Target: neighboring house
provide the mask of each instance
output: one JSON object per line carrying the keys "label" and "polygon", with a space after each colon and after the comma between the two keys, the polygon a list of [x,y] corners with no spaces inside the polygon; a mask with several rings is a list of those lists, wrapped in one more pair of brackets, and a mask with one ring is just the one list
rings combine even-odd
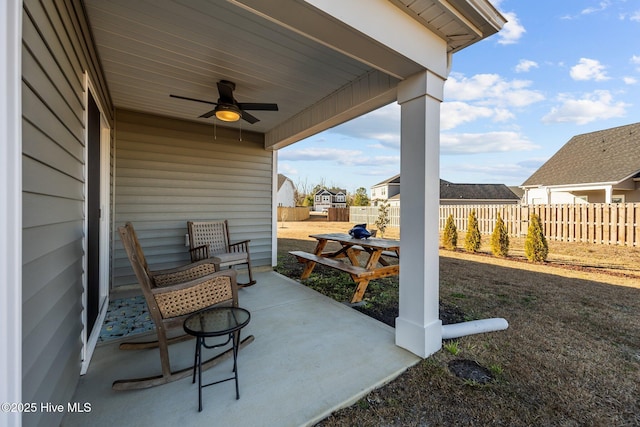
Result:
{"label": "neighboring house", "polygon": [[[440,199],[439,203],[442,205],[463,204],[518,204],[522,198],[508,187],[503,184],[456,184],[440,179]],[[381,182],[375,185],[371,188],[372,198],[372,206],[377,206],[381,203],[387,203],[391,206],[400,206],[400,174]]]}
{"label": "neighboring house", "polygon": [[371,206],[377,206],[381,203],[387,203],[391,206],[399,206],[400,202],[400,174],[397,175],[379,183],[378,183],[371,187]]}
{"label": "neighboring house", "polygon": [[326,212],[330,208],[347,208],[346,197],[346,190],[341,190],[335,193],[330,191],[326,189],[320,189],[314,196],[314,206],[313,210],[319,212]]}
{"label": "neighboring house", "polygon": [[449,182],[444,180],[440,180],[440,205],[447,205],[470,204],[517,204],[521,201],[520,197],[504,184],[458,184]]}
{"label": "neighboring house", "polygon": [[640,123],[628,125],[574,136],[555,154],[521,185],[525,192],[523,203],[528,204],[563,204],[586,203],[623,203],[640,202]]}
{"label": "neighboring house", "polygon": [[523,201],[524,196],[525,192],[521,187],[517,186],[508,186],[509,189],[516,195],[517,195],[521,202]]}
{"label": "neighboring house", "polygon": [[[228,219],[235,239],[251,239],[252,265],[270,267],[277,263],[276,190],[277,150],[393,102],[399,102],[402,118],[401,160],[406,158],[404,192],[419,210],[436,202],[425,195],[424,186],[437,181],[439,107],[453,54],[496,33],[507,22],[488,0],[364,1],[345,2],[296,0],[258,1],[147,2],[88,0],[4,1],[0,18],[0,154],[0,253],[4,254],[0,277],[0,402],[71,402],[81,374],[88,368],[111,294],[138,287],[115,228],[132,220],[151,270],[184,264],[190,259],[183,243],[187,220]],[[406,264],[400,279],[400,308],[395,330],[397,345],[425,357],[440,349],[443,329],[436,310],[439,283],[437,250],[428,252],[433,237],[422,231],[403,239],[403,250],[426,262]],[[234,99],[246,103],[278,103],[279,111],[252,111],[243,115],[248,121],[214,122],[212,105],[218,98],[217,81],[235,81]],[[0,413],[1,425],[60,425],[64,413]],[[437,224],[438,217],[413,213],[402,221],[419,218],[427,230]],[[204,102],[177,99],[169,95],[191,96]]]}
{"label": "neighboring house", "polygon": [[295,186],[292,180],[282,174],[278,174],[277,206],[282,207],[296,207],[295,192]]}

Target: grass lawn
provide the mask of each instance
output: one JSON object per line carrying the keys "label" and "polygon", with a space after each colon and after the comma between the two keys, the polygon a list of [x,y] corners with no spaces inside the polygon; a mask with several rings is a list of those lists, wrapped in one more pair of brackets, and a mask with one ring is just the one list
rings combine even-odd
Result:
{"label": "grass lawn", "polygon": [[[513,239],[508,259],[493,258],[484,244],[479,255],[440,250],[440,295],[441,317],[445,323],[491,317],[505,317],[510,327],[505,331],[470,336],[443,343],[443,348],[385,386],[373,391],[354,405],[335,413],[318,425],[325,426],[447,426],[451,425],[614,426],[640,426],[640,248],[551,242],[548,263],[532,264],[523,260],[523,239]],[[288,250],[312,251],[316,243],[307,235],[322,232],[346,232],[352,224],[318,221],[278,224],[278,271],[297,280],[302,269]],[[356,309],[391,325],[397,315],[398,278],[374,280],[365,293],[366,304]],[[340,301],[349,300],[354,284],[347,275],[318,265],[310,278],[303,283]],[[485,384],[456,376],[449,367],[460,360],[477,362],[492,378]],[[385,237],[398,238],[398,230],[388,230]],[[489,242],[489,236],[483,236],[483,243]]]}

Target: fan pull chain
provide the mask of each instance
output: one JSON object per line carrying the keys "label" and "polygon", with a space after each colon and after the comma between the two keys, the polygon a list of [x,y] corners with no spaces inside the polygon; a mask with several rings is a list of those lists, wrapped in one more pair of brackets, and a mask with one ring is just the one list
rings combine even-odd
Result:
{"label": "fan pull chain", "polygon": [[239,125],[240,129],[239,134],[239,141],[242,141],[242,121],[240,121]]}
{"label": "fan pull chain", "polygon": [[213,132],[214,140],[217,140],[216,127],[216,121],[214,118],[214,123]]}

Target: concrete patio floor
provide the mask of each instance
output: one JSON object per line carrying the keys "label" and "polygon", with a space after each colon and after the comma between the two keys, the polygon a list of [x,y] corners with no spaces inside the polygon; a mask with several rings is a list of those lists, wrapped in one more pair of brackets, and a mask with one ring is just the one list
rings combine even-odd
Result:
{"label": "concrete patio floor", "polygon": [[[91,403],[91,412],[66,414],[62,426],[179,426],[183,427],[212,425],[231,426],[308,426],[316,423],[338,409],[351,405],[371,390],[388,382],[418,362],[420,358],[395,345],[394,329],[275,272],[257,272],[257,285],[239,291],[240,305],[251,312],[251,323],[242,331],[243,337],[253,335],[256,340],[238,353],[240,398],[236,400],[233,380],[203,389],[203,412],[197,412],[197,386],[188,378],[150,389],[129,391],[113,391],[110,386],[114,380],[158,374],[160,370],[158,350],[120,351],[117,342],[101,344],[95,351],[87,374],[80,378],[73,402]],[[194,340],[171,346],[171,358],[174,371],[193,364]],[[227,360],[202,374],[204,383],[230,376],[233,361]]]}

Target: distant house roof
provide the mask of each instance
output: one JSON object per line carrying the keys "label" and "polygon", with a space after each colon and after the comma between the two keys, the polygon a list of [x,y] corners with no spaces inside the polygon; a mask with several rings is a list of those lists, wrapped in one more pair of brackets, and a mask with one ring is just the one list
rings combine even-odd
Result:
{"label": "distant house roof", "polygon": [[[520,200],[524,191],[518,188],[516,192],[503,184],[456,184],[440,179],[440,200]],[[400,184],[400,174],[374,185],[374,187],[390,184]],[[400,193],[388,199],[400,199]]]}
{"label": "distant house roof", "polygon": [[398,174],[388,179],[378,183],[372,186],[373,187],[390,184],[400,184],[400,174]]}
{"label": "distant house roof", "polygon": [[440,180],[440,200],[453,200],[520,200],[520,197],[503,184],[455,184],[444,180]]}
{"label": "distant house roof", "polygon": [[520,198],[522,198],[524,195],[524,191],[521,187],[517,186],[508,186],[509,189]]}
{"label": "distant house roof", "polygon": [[619,182],[638,174],[640,170],[640,123],[628,125],[574,136],[553,156],[522,184],[522,186],[555,185],[566,185],[592,183]]}
{"label": "distant house roof", "polygon": [[277,183],[278,191],[287,180],[288,180],[292,181],[289,178],[282,174],[278,174],[278,185]]}
{"label": "distant house roof", "polygon": [[314,194],[317,195],[323,193],[327,193],[331,195],[344,194],[346,195],[346,190],[340,189],[334,189],[338,191],[334,192],[327,189],[324,188],[319,190]]}

